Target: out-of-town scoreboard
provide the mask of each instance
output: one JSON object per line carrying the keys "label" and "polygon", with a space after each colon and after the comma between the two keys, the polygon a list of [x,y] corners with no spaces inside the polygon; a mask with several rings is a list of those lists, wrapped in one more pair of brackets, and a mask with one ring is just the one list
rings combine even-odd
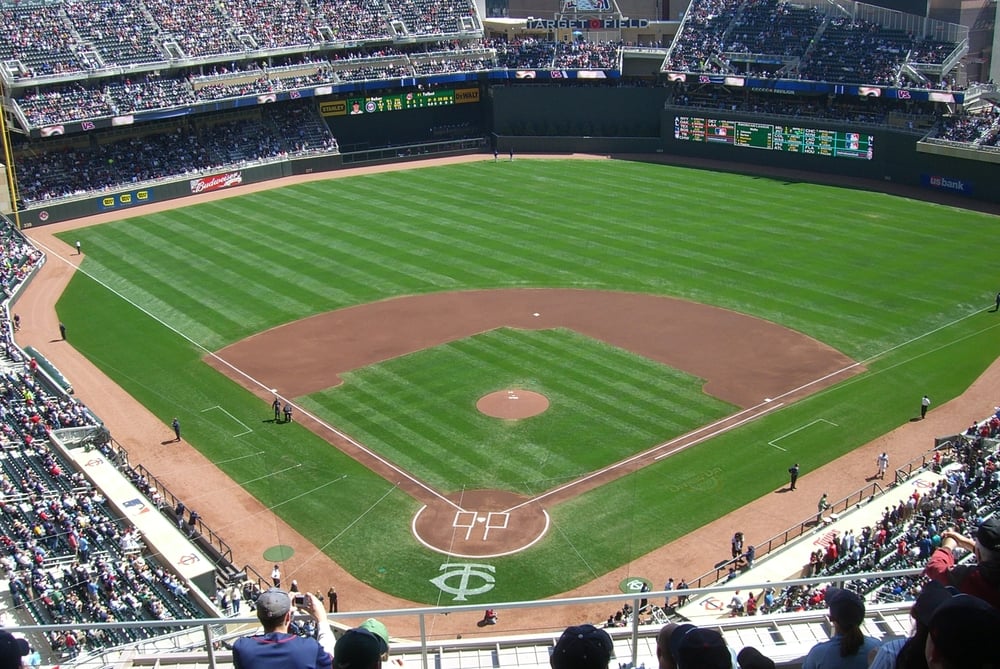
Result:
{"label": "out-of-town scoreboard", "polygon": [[874,137],[866,133],[812,128],[688,116],[674,116],[674,136],[676,140],[729,144],[735,146],[808,154],[869,160],[873,159]]}

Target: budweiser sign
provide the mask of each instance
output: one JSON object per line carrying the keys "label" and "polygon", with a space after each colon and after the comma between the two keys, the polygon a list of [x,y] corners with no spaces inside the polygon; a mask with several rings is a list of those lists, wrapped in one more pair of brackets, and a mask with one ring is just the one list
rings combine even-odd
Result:
{"label": "budweiser sign", "polygon": [[243,178],[241,172],[231,172],[223,174],[191,180],[190,185],[192,193],[200,193],[218,190],[242,184]]}

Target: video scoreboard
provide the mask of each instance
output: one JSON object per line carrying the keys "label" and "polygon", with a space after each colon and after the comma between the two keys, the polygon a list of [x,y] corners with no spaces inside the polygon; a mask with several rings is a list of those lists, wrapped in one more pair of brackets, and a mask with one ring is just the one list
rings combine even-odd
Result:
{"label": "video scoreboard", "polygon": [[325,100],[320,103],[320,111],[323,116],[332,116],[359,115],[466,104],[480,102],[480,88],[418,90],[390,95],[362,97],[352,97],[344,99]]}
{"label": "video scoreboard", "polygon": [[873,159],[874,137],[869,134],[740,121],[684,116],[674,116],[674,137],[678,140],[728,144],[736,146],[797,153],[869,160]]}
{"label": "video scoreboard", "polygon": [[450,106],[455,104],[455,90],[435,90],[424,92],[419,91],[378,97],[354,98],[348,98],[348,114],[387,112],[440,106]]}

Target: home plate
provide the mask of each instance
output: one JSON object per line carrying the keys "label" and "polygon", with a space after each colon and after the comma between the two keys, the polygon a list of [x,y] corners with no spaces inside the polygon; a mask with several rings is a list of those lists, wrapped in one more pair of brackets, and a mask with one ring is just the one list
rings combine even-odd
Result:
{"label": "home plate", "polygon": [[540,313],[536,312],[532,314],[535,317],[539,317],[540,315]]}

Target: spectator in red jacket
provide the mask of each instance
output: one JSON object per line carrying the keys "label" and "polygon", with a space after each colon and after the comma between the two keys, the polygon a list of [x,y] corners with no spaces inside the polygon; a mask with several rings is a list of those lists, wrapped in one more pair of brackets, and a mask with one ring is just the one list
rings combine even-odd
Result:
{"label": "spectator in red jacket", "polygon": [[[1000,517],[993,517],[980,524],[974,540],[952,530],[948,530],[942,533],[942,544],[932,555],[924,570],[926,576],[945,585],[954,586],[961,592],[975,596],[986,601],[995,607],[1000,608]],[[956,565],[953,553],[956,546],[975,553],[976,563],[967,565]]]}

